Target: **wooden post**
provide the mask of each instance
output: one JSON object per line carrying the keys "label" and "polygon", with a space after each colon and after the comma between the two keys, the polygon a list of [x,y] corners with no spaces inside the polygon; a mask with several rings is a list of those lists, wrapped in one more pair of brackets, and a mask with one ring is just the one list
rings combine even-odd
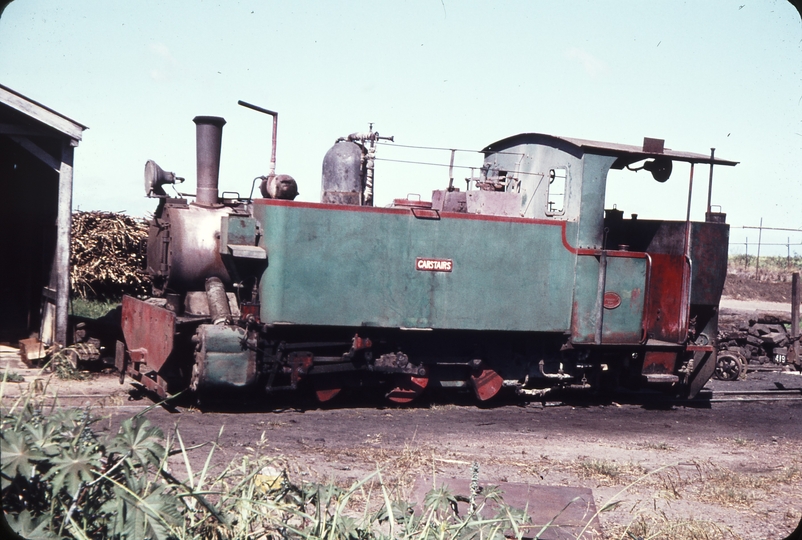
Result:
{"label": "wooden post", "polygon": [[759,272],[760,252],[762,237],[762,227],[763,219],[761,216],[760,222],[759,233],[759,237],[757,246],[756,267],[756,271],[755,276],[756,280],[759,280]]}
{"label": "wooden post", "polygon": [[67,334],[70,291],[70,252],[71,218],[73,183],[73,166],[74,146],[78,142],[70,139],[62,141],[61,165],[59,170],[58,205],[56,222],[57,232],[54,268],[56,275],[56,324],[55,341],[63,347],[67,345]]}
{"label": "wooden post", "polygon": [[748,270],[748,237],[746,237],[745,246],[745,270]]}
{"label": "wooden post", "polygon": [[792,345],[789,351],[790,361],[795,364],[799,363],[799,347],[798,340],[799,336],[800,310],[800,285],[799,281],[800,276],[799,272],[793,272],[792,277],[791,314],[791,327]]}
{"label": "wooden post", "polygon": [[787,237],[787,268],[789,268],[791,267],[790,256],[790,237]]}

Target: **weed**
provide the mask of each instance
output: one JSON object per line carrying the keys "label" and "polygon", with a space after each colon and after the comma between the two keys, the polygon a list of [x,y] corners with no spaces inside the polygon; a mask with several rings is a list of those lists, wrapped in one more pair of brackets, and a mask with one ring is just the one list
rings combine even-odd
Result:
{"label": "weed", "polygon": [[602,476],[612,478],[617,478],[621,472],[621,468],[617,463],[603,460],[585,460],[579,463],[580,471],[586,476]]}
{"label": "weed", "polygon": [[693,498],[705,502],[726,506],[749,507],[756,501],[763,499],[763,494],[778,484],[797,486],[802,476],[802,471],[795,465],[784,466],[776,470],[762,474],[756,473],[744,474],[707,462],[699,463],[693,462],[684,466],[693,465],[690,471],[683,472],[681,467],[670,467],[657,476],[659,490],[655,497],[670,500]]}
{"label": "weed", "polygon": [[793,485],[798,485],[800,480],[802,477],[802,473],[797,466],[793,465],[783,468],[773,475],[770,481],[782,484]]}
{"label": "weed", "polygon": [[714,502],[726,506],[750,506],[757,498],[756,490],[764,490],[771,485],[772,479],[764,475],[752,474],[743,474],[708,463],[700,467],[702,478],[698,495],[700,499]]}
{"label": "weed", "polygon": [[20,374],[15,372],[9,371],[3,372],[2,378],[7,382],[15,382],[17,383],[25,381],[25,378]]}
{"label": "weed", "polygon": [[642,466],[630,463],[625,464],[621,464],[614,461],[605,460],[585,459],[576,464],[575,467],[579,476],[587,478],[592,478],[605,483],[612,481],[614,483],[631,480],[633,478],[642,475],[646,472]]}
{"label": "weed", "polygon": [[90,345],[80,343],[61,349],[49,349],[46,365],[49,365],[53,372],[59,379],[66,380],[83,380],[93,377],[88,373],[80,371],[78,367],[79,357],[78,349],[90,347]]}
{"label": "weed", "polygon": [[[47,412],[29,395],[19,399],[9,411],[0,410],[0,443],[2,447],[2,503],[12,527],[26,536],[42,538],[70,537],[81,538],[132,538],[149,537],[156,540],[201,538],[224,539],[232,538],[345,539],[354,540],[456,538],[501,538],[506,530],[520,538],[527,523],[526,515],[505,505],[496,490],[476,495],[472,510],[463,516],[456,512],[456,498],[445,489],[430,491],[420,511],[392,495],[379,470],[352,483],[293,483],[282,457],[268,454],[264,436],[256,445],[217,471],[212,465],[217,442],[211,444],[201,470],[192,467],[189,453],[200,447],[186,448],[178,428],[167,437],[144,417],[146,411],[124,421],[118,431],[101,439],[92,427],[96,420],[87,409],[54,408]],[[403,469],[420,467],[425,457],[418,449],[406,448],[392,461]],[[169,456],[180,458],[185,470],[174,474],[166,468]],[[490,501],[496,514],[487,515]]]}
{"label": "weed", "polygon": [[676,451],[676,448],[670,445],[666,442],[649,442],[642,445],[646,449],[658,450],[663,451]]}
{"label": "weed", "polygon": [[674,500],[681,499],[685,487],[689,482],[688,478],[683,476],[680,470],[676,466],[666,470],[657,476],[660,489],[656,495],[657,497],[669,500]]}
{"label": "weed", "polygon": [[429,409],[433,411],[447,411],[457,409],[458,405],[451,403],[429,403]]}
{"label": "weed", "polygon": [[632,538],[656,540],[707,540],[731,538],[738,538],[732,531],[710,521],[693,519],[678,519],[667,516],[664,512],[653,511],[641,513],[630,523],[624,526],[620,525],[614,525],[608,528],[608,535],[612,538]]}

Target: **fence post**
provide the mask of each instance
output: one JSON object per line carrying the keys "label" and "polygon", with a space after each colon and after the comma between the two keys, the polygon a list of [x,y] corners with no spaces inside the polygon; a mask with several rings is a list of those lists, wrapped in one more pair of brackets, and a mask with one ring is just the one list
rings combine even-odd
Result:
{"label": "fence post", "polygon": [[748,270],[748,237],[746,237],[745,246],[745,270]]}
{"label": "fence post", "polygon": [[756,272],[755,277],[759,282],[759,272],[760,252],[762,236],[762,226],[763,220],[762,216],[760,220],[759,233],[759,237],[757,246],[756,267]]}

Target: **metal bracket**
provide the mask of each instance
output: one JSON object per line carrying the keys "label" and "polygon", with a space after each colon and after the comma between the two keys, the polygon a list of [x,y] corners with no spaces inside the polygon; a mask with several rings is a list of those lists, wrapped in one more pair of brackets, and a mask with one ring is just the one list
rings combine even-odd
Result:
{"label": "metal bracket", "polygon": [[440,220],[440,216],[439,211],[435,209],[410,207],[410,209],[414,217],[418,219],[436,220]]}

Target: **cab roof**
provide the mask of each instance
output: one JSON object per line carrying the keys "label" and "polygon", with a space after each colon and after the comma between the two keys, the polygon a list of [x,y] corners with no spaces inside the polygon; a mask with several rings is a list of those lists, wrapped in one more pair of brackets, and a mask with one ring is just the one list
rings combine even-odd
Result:
{"label": "cab roof", "polygon": [[486,156],[491,153],[502,152],[507,148],[522,144],[536,144],[556,147],[576,155],[588,153],[611,156],[618,158],[611,168],[620,169],[631,163],[651,158],[668,158],[672,160],[698,164],[708,164],[734,166],[739,162],[722,159],[717,157],[711,159],[710,155],[681,151],[675,151],[664,147],[664,141],[660,139],[644,138],[644,144],[640,146],[594,141],[582,139],[562,137],[539,133],[522,133],[493,142],[482,150]]}

